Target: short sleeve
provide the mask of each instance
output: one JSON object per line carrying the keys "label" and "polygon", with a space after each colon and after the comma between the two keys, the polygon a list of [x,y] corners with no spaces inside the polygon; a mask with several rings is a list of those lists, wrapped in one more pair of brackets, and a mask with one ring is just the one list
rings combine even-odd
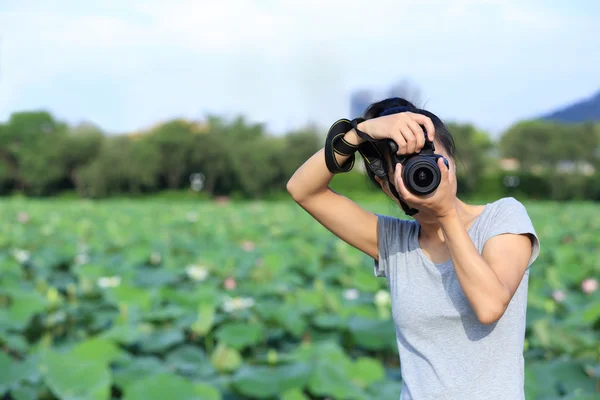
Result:
{"label": "short sleeve", "polygon": [[393,246],[397,246],[398,242],[398,238],[400,234],[402,221],[398,218],[377,214],[376,215],[378,219],[377,225],[378,241],[378,260],[374,260],[374,275],[377,277],[388,277],[387,273],[389,269],[391,255],[396,253],[398,249],[394,249]]}
{"label": "short sleeve", "polygon": [[528,265],[529,266],[536,260],[540,252],[540,242],[532,222],[523,204],[514,198],[510,197],[501,200],[498,205],[497,210],[484,235],[483,245],[492,237],[503,234],[529,234],[532,241],[532,253]]}

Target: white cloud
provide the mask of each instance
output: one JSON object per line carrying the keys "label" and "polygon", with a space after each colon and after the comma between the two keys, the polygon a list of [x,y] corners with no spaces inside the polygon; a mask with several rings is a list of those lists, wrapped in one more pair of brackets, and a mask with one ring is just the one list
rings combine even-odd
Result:
{"label": "white cloud", "polygon": [[[273,120],[281,127],[288,121],[296,125],[309,118],[327,122],[347,113],[347,98],[349,91],[359,86],[383,87],[408,76],[424,88],[425,98],[443,114],[464,119],[470,118],[493,124],[506,123],[508,116],[498,117],[495,102],[502,94],[486,94],[482,84],[498,90],[500,79],[505,81],[506,96],[532,81],[527,76],[550,76],[550,72],[539,70],[551,60],[554,69],[567,73],[576,69],[573,54],[591,49],[593,38],[564,49],[576,37],[597,28],[592,16],[566,13],[562,10],[511,1],[440,0],[414,1],[375,0],[322,1],[318,0],[258,1],[142,1],[118,2],[111,0],[100,10],[84,5],[58,7],[41,1],[27,7],[17,4],[8,11],[0,11],[0,34],[2,38],[0,90],[0,120],[18,108],[45,106],[68,118],[92,118],[96,115],[73,115],[68,102],[42,100],[65,95],[60,88],[50,89],[52,84],[69,86],[73,81],[98,80],[112,84],[111,104],[100,98],[86,110],[104,117],[99,123],[112,129],[133,129],[177,113],[195,117],[207,110],[218,112],[244,112],[258,119]],[[599,55],[589,55],[588,61],[600,63]],[[472,116],[476,105],[482,115]],[[45,92],[33,97],[37,87]],[[505,111],[514,114],[520,110],[514,108]]]}

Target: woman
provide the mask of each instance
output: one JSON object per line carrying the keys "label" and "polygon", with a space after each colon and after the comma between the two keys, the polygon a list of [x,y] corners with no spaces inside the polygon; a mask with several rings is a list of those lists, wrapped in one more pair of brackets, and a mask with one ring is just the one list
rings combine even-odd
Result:
{"label": "woman", "polygon": [[[436,152],[448,160],[449,169],[439,157],[438,164],[442,176],[438,189],[429,195],[417,196],[408,191],[402,179],[402,164],[392,165],[389,152],[379,145],[387,162],[389,180],[368,174],[393,201],[401,204],[393,194],[395,188],[401,199],[418,212],[409,220],[376,214],[362,208],[347,198],[330,190],[328,185],[334,174],[327,168],[323,148],[305,162],[288,181],[287,189],[295,201],[319,222],[340,238],[373,258],[375,276],[386,278],[389,285],[403,380],[401,400],[485,400],[524,400],[524,366],[523,351],[529,270],[540,251],[539,241],[525,207],[513,198],[503,198],[485,205],[471,205],[457,198],[453,138],[439,117],[400,98],[392,98],[371,105],[356,128],[374,140],[391,139],[398,143],[398,155],[418,153],[425,145],[425,134],[435,144]],[[365,140],[353,129],[349,129],[343,138],[351,145],[360,146]],[[335,155],[337,164],[343,166],[350,156]],[[398,107],[406,111],[380,116],[385,111]]]}

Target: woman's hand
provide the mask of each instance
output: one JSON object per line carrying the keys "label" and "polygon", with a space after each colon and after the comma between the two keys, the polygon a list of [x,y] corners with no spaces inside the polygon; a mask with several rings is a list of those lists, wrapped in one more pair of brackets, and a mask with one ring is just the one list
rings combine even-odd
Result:
{"label": "woman's hand", "polygon": [[456,181],[455,171],[453,162],[449,160],[450,169],[447,168],[441,156],[437,161],[438,166],[441,172],[441,181],[436,191],[430,194],[422,196],[416,196],[407,189],[402,178],[402,172],[403,168],[402,164],[398,163],[395,170],[394,177],[394,183],[400,195],[407,204],[412,207],[421,210],[425,210],[439,219],[447,216],[455,211],[456,187],[455,183]]}
{"label": "woman's hand", "polygon": [[430,141],[434,141],[435,130],[434,125],[430,118],[421,114],[409,112],[400,112],[402,113],[393,114],[371,119],[364,121],[358,125],[358,129],[364,132],[374,139],[378,140],[385,139],[392,139],[398,144],[398,155],[407,154],[413,154],[420,151],[423,147],[425,143],[425,133],[420,125],[426,126],[427,136]]}

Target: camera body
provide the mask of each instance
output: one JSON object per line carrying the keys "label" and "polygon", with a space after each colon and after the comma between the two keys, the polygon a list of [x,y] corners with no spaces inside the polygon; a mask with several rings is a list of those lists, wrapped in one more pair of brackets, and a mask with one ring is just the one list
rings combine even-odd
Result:
{"label": "camera body", "polygon": [[426,195],[435,192],[441,181],[441,172],[437,162],[439,158],[442,158],[447,168],[449,168],[449,164],[446,158],[441,155],[435,153],[435,145],[426,136],[424,146],[420,152],[407,155],[397,155],[398,146],[392,139],[387,139],[390,152],[394,166],[398,163],[401,163],[403,167],[402,174],[402,178],[407,189],[414,194],[418,196]]}

